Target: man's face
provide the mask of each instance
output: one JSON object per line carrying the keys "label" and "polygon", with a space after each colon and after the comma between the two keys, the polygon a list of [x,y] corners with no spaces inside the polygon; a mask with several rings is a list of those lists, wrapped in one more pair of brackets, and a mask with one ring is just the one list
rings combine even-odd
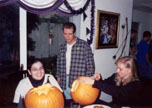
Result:
{"label": "man's face", "polygon": [[75,33],[73,33],[73,29],[71,28],[64,28],[64,32],[63,30],[64,34],[64,37],[67,43],[70,45],[74,43],[76,39],[75,37]]}
{"label": "man's face", "polygon": [[131,38],[136,38],[137,37],[137,33],[132,33],[131,36]]}
{"label": "man's face", "polygon": [[149,41],[151,37],[149,35],[147,38],[147,43]]}

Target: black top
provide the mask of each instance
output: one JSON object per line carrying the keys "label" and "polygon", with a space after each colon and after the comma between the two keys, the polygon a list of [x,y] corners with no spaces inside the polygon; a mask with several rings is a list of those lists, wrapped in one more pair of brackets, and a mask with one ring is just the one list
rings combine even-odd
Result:
{"label": "black top", "polygon": [[149,58],[151,65],[152,63],[152,41],[151,39],[149,46]]}
{"label": "black top", "polygon": [[37,87],[43,84],[44,79],[45,75],[41,80],[37,80],[33,79],[31,75],[29,75],[29,79],[30,81],[33,86],[33,87]]}
{"label": "black top", "polygon": [[138,81],[131,82],[125,85],[116,86],[115,81],[115,74],[112,75],[112,76],[104,80],[100,80],[96,81],[95,82],[93,86],[93,87],[97,88],[106,93],[112,96],[113,100],[113,104],[120,106],[135,106],[140,104],[140,100],[141,88],[142,88],[141,83],[142,82]]}

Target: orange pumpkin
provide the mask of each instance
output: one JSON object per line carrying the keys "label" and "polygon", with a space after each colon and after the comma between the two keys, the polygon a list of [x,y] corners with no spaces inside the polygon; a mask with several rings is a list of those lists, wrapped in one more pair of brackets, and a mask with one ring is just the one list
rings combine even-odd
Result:
{"label": "orange pumpkin", "polygon": [[33,89],[29,90],[25,97],[25,104],[26,108],[64,108],[64,100],[62,92],[57,88],[56,87],[49,84],[45,84],[45,85],[40,86],[36,88],[31,88]]}
{"label": "orange pumpkin", "polygon": [[72,98],[75,102],[80,104],[83,105],[88,105],[94,103],[99,95],[99,90],[97,88],[93,88],[92,86],[93,84],[93,80],[91,78],[83,76],[82,76],[78,78],[72,83],[71,94]]}

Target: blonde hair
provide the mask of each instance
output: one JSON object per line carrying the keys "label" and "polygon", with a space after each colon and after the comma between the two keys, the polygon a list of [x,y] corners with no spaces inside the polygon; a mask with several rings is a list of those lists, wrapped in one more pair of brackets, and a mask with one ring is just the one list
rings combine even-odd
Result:
{"label": "blonde hair", "polygon": [[120,86],[120,84],[125,85],[129,83],[130,82],[137,80],[139,80],[137,73],[137,65],[134,59],[128,56],[127,56],[120,58],[115,62],[116,66],[119,62],[120,63],[124,64],[125,68],[129,68],[131,70],[131,74],[125,79],[121,79],[116,73],[115,79],[117,87],[118,86]]}

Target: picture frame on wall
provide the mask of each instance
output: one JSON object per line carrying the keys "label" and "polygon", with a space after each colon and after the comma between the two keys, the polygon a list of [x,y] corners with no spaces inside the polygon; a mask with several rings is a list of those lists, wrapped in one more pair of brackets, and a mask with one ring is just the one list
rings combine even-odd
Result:
{"label": "picture frame on wall", "polygon": [[112,48],[117,48],[118,46],[119,31],[120,15],[119,13],[109,12],[107,11],[97,10],[97,26],[96,31],[97,29],[96,34],[97,32],[96,43],[96,49]]}

